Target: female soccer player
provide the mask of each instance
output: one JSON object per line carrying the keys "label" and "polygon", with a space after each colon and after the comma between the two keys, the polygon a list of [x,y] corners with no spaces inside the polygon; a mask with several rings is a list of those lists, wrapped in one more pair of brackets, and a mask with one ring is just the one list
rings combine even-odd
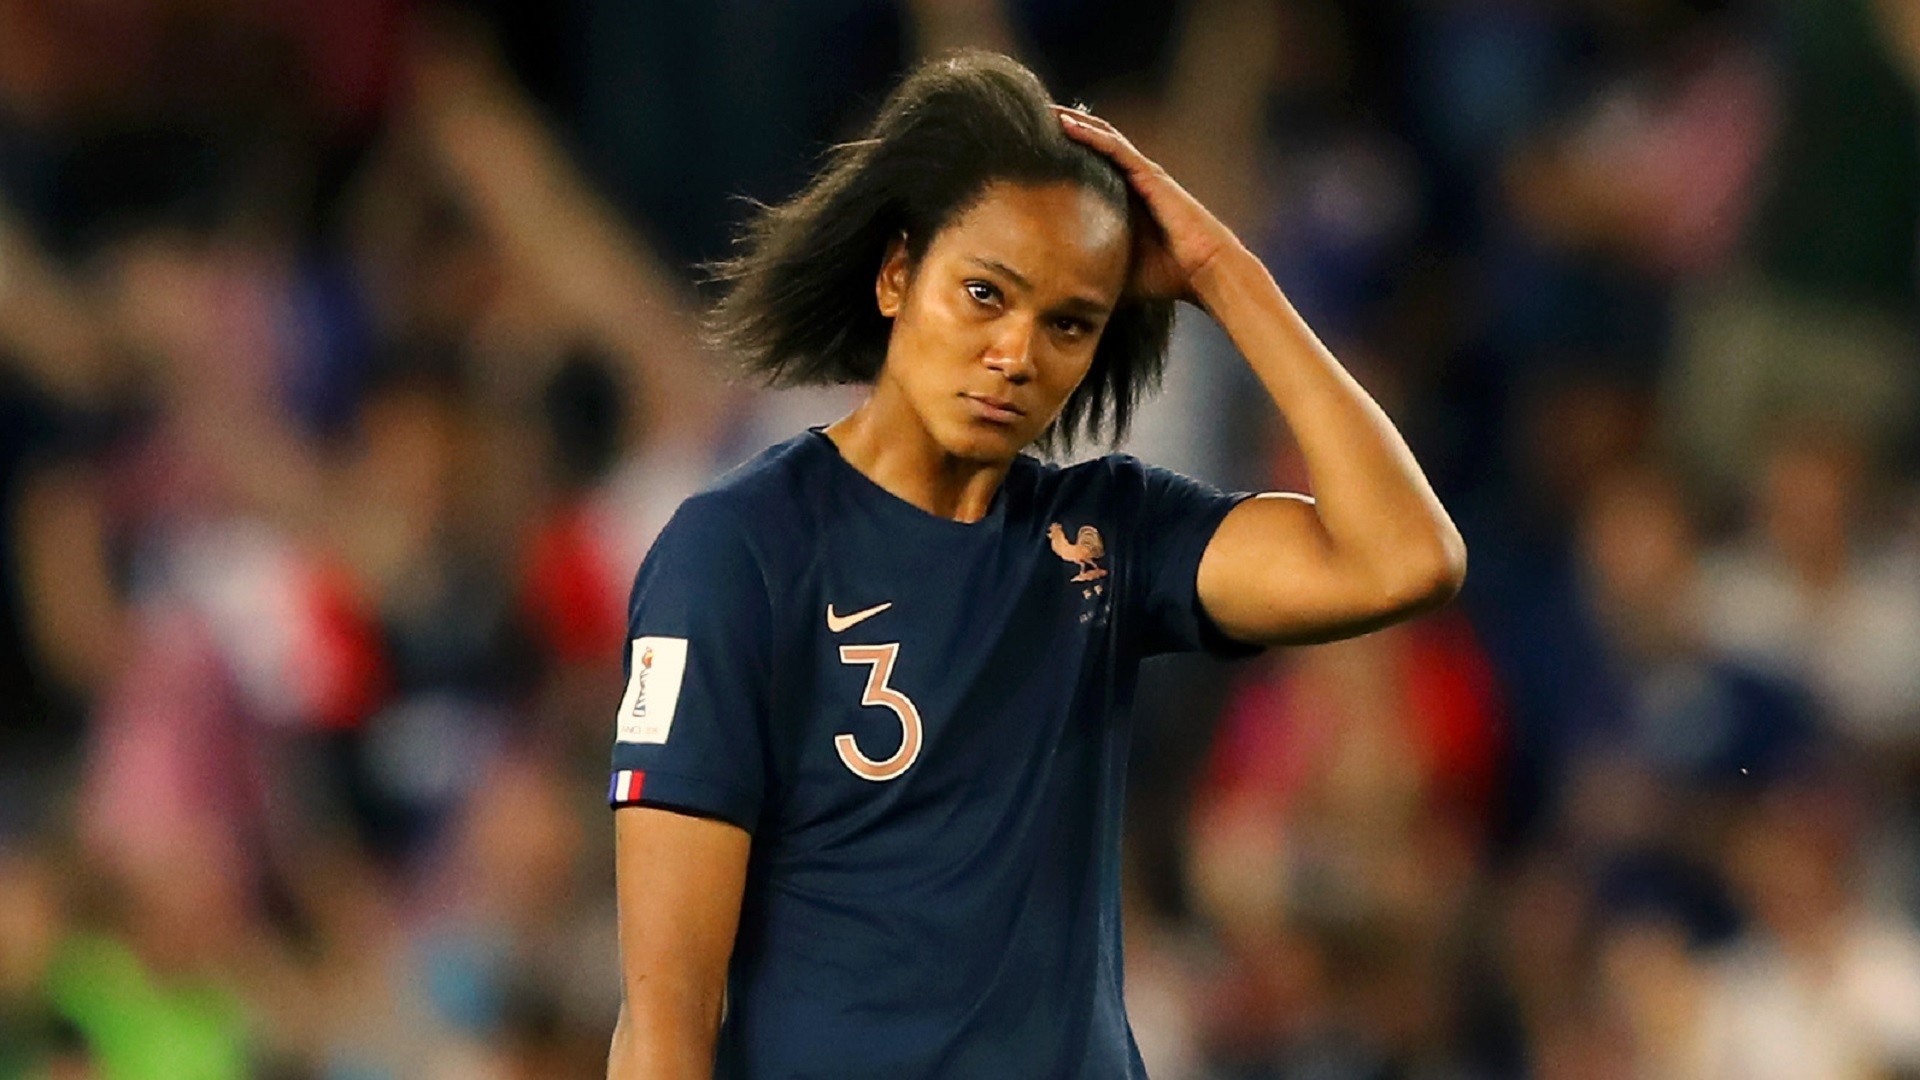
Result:
{"label": "female soccer player", "polygon": [[[1036,77],[1005,57],[969,54],[920,67],[892,94],[864,138],[840,148],[803,194],[763,213],[723,276],[731,289],[713,318],[721,336],[777,381],[866,381],[872,392],[848,417],[772,448],[684,504],[640,568],[632,597],[630,670],[614,752],[618,894],[625,1000],[609,1063],[611,1078],[1142,1078],[1122,1002],[1119,864],[1122,782],[1137,664],[1152,653],[1202,649],[1227,655],[1362,633],[1447,601],[1464,577],[1464,546],[1395,428],[1299,318],[1262,265],[1228,229],[1102,119],[1052,105]],[[1316,495],[1231,496],[1120,455],[1062,469],[1022,454],[1031,446],[1120,428],[1161,367],[1175,300],[1200,306],[1229,332],[1298,439]]]}

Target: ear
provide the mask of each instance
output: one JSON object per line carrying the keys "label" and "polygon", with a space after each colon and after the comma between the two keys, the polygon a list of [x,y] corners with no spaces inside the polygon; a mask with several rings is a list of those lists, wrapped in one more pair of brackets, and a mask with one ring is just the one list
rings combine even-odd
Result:
{"label": "ear", "polygon": [[908,258],[906,236],[903,231],[888,244],[876,281],[876,298],[879,311],[883,317],[891,318],[898,314],[904,301],[910,276]]}

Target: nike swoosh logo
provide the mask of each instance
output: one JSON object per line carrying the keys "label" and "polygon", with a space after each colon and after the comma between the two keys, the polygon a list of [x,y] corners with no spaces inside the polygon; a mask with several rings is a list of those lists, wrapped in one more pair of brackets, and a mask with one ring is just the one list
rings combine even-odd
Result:
{"label": "nike swoosh logo", "polygon": [[866,609],[843,616],[836,615],[832,603],[827,606],[826,619],[829,630],[833,633],[840,633],[892,607],[892,602],[885,602]]}

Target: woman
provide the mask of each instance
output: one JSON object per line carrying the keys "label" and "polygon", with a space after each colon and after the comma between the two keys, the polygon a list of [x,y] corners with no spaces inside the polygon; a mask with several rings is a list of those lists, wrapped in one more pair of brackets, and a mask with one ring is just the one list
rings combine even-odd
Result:
{"label": "woman", "polygon": [[[630,611],[631,673],[619,716],[613,782],[625,1005],[614,1037],[610,1077],[1142,1077],[1121,997],[1118,873],[1122,783],[1135,669],[1144,655],[1200,648],[1225,655],[1361,633],[1446,602],[1465,573],[1459,537],[1390,421],[1312,336],[1262,266],[1224,226],[1103,120],[1052,105],[1032,73],[1002,57],[969,53],[915,70],[887,101],[865,138],[839,149],[804,193],[762,215],[723,277],[731,289],[713,317],[718,334],[777,381],[868,381],[871,395],[845,419],[772,448],[683,505],[639,570]],[[1319,496],[1229,496],[1119,455],[1064,469],[1022,455],[1029,446],[1122,427],[1162,364],[1174,300],[1198,304],[1226,327],[1295,432]]]}

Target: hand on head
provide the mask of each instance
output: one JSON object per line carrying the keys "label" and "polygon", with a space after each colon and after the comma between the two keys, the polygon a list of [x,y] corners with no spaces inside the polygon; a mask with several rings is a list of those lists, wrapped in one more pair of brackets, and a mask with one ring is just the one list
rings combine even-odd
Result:
{"label": "hand on head", "polygon": [[1056,105],[1052,107],[1068,136],[1113,160],[1151,216],[1149,227],[1138,230],[1130,294],[1150,299],[1183,299],[1196,303],[1194,277],[1220,255],[1239,244],[1232,231],[1107,121],[1078,109]]}

